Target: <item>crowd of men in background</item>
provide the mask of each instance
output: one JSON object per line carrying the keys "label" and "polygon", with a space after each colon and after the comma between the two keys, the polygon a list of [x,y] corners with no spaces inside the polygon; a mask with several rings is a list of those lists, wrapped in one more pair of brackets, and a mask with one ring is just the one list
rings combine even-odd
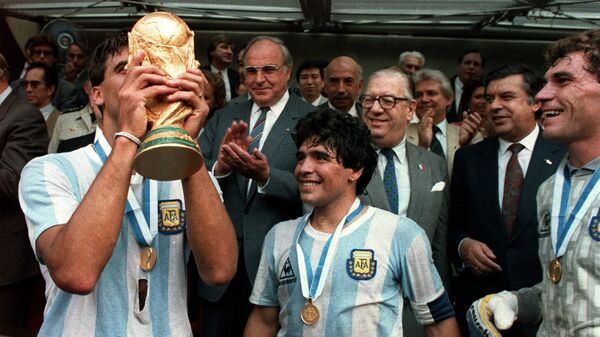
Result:
{"label": "crowd of men in background", "polygon": [[[25,44],[26,63],[19,74],[0,56],[0,194],[3,206],[0,215],[0,334],[32,335],[41,328],[46,335],[77,335],[89,328],[97,334],[178,335],[192,331],[199,336],[342,335],[467,336],[482,333],[467,320],[467,312],[489,294],[501,293],[493,301],[515,315],[497,325],[503,336],[599,335],[595,289],[600,285],[592,257],[599,255],[598,174],[598,125],[594,97],[600,96],[600,31],[591,31],[555,42],[546,54],[549,70],[545,77],[524,63],[507,64],[485,72],[485,57],[477,49],[467,50],[456,58],[457,75],[449,77],[439,70],[426,68],[425,56],[416,50],[403,52],[395,64],[366,76],[358,60],[343,54],[330,60],[302,60],[295,70],[296,87],[290,87],[294,58],[280,38],[259,36],[236,49],[230,37],[219,35],[211,39],[207,52],[209,64],[169,81],[157,69],[141,67],[138,55],[127,68],[127,36],[109,38],[91,54],[87,47],[74,42],[67,48],[64,66],[59,68],[57,46],[48,35],[35,35]],[[146,133],[141,101],[163,96],[186,102],[196,112],[184,126],[198,141],[205,162],[202,170],[187,180],[158,184],[158,200],[177,200],[187,238],[140,243],[134,210],[146,207],[147,180],[131,175],[133,147]],[[128,244],[158,250],[158,268],[134,272],[137,255]],[[186,250],[193,252],[189,266],[176,259]],[[124,296],[110,314],[110,296]],[[73,251],[70,247],[90,245],[96,239],[98,248]],[[95,227],[95,219],[108,223],[106,233]],[[98,321],[119,320],[114,328]],[[172,308],[171,317],[157,318]],[[87,271],[85,282],[75,278]],[[169,249],[175,258],[163,257]]]}

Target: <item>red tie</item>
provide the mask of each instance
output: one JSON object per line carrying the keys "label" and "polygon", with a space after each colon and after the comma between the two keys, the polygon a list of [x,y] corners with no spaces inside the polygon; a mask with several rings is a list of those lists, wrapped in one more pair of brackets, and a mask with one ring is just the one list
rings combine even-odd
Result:
{"label": "red tie", "polygon": [[521,196],[521,192],[524,180],[523,172],[518,161],[518,153],[525,147],[521,144],[515,143],[510,145],[508,149],[512,154],[507,164],[504,185],[504,189],[502,206],[504,222],[507,231],[509,235],[514,227],[516,220]]}

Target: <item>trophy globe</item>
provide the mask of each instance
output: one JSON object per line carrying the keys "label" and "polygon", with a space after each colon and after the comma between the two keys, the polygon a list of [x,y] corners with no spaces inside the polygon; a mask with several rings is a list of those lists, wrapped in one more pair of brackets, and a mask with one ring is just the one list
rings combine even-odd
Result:
{"label": "trophy globe", "polygon": [[[196,140],[192,139],[183,127],[185,119],[192,113],[192,108],[183,102],[175,102],[171,103],[158,99],[146,103],[149,130],[145,136],[134,161],[134,169],[143,176],[155,180],[176,180],[188,177],[197,171],[203,165],[203,159]],[[129,34],[129,64],[135,55],[141,51],[145,51],[145,56],[142,62],[143,65],[151,64],[163,70],[169,78],[175,78],[185,72],[187,68],[198,67],[199,63],[195,60],[194,51],[194,34],[182,19],[170,13],[162,12],[154,12],[143,17],[134,26]]]}

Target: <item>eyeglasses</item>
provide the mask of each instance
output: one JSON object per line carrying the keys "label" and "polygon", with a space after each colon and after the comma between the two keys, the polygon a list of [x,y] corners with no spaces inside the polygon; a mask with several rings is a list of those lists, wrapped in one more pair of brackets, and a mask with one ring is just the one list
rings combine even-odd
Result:
{"label": "eyeglasses", "polygon": [[376,100],[383,109],[393,109],[398,101],[409,101],[409,99],[405,97],[397,97],[390,95],[376,96],[376,97],[368,95],[363,95],[359,98],[364,108],[372,108]]}
{"label": "eyeglasses", "polygon": [[272,75],[278,71],[280,67],[274,64],[269,64],[261,67],[247,66],[244,68],[246,76],[248,77],[252,77],[257,75],[259,71],[262,71],[263,75],[267,76]]}
{"label": "eyeglasses", "polygon": [[39,57],[43,55],[52,56],[54,55],[54,52],[51,50],[38,49],[34,49],[33,51],[32,49],[32,55]]}
{"label": "eyeglasses", "polygon": [[26,80],[23,80],[22,83],[23,87],[26,88],[29,86],[30,86],[34,89],[35,89],[40,86],[39,85],[43,83],[45,84],[45,82],[43,81],[34,80],[30,81]]}

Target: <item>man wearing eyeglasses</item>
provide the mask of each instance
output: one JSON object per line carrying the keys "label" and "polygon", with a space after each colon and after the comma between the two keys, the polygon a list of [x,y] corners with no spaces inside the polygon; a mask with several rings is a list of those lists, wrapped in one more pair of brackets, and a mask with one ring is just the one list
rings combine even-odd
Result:
{"label": "man wearing eyeglasses", "polygon": [[58,75],[55,69],[43,63],[33,63],[28,68],[22,84],[26,92],[26,100],[38,108],[42,114],[46,122],[48,136],[52,135],[56,122],[61,113],[52,103],[52,99],[56,89],[58,81]]}
{"label": "man wearing eyeglasses", "polygon": [[334,110],[347,113],[355,117],[360,117],[362,109],[357,100],[363,85],[362,68],[353,58],[346,56],[340,56],[332,60],[327,66],[324,71],[325,79],[325,84],[324,88],[329,102],[321,104],[319,107],[328,107]]}
{"label": "man wearing eyeglasses", "polygon": [[212,170],[221,187],[226,208],[236,228],[239,251],[238,270],[228,287],[212,288],[200,285],[200,294],[204,300],[204,336],[241,336],[248,316],[253,309],[248,300],[257,271],[264,237],[275,223],[301,216],[302,208],[298,188],[293,174],[296,162],[296,148],[290,134],[299,119],[316,108],[299,98],[289,95],[287,86],[292,70],[292,56],[280,39],[265,36],[252,39],[248,44],[244,58],[246,84],[251,100],[232,105],[216,113],[207,124],[199,139],[207,167]]}
{"label": "man wearing eyeglasses", "polygon": [[[27,42],[25,48],[25,53],[27,60],[27,66],[33,63],[43,63],[55,68],[57,67],[58,55],[58,48],[50,36],[43,34],[32,36]],[[62,79],[59,79],[55,94],[53,99],[53,103],[59,110],[64,111],[68,109],[80,107],[87,104],[87,99],[81,100],[77,93],[75,86],[71,83]],[[25,98],[25,88],[21,85],[22,78],[13,81],[10,85],[13,89],[17,91],[20,97]]]}
{"label": "man wearing eyeglasses", "polygon": [[[406,141],[406,133],[407,127],[415,111],[416,103],[412,95],[410,79],[403,73],[389,68],[374,73],[369,79],[365,95],[361,99],[363,109],[362,118],[371,131],[372,141],[378,148],[378,167],[361,198],[367,204],[409,217],[424,229],[431,244],[434,263],[446,289],[449,289],[450,272],[447,251],[448,189],[448,176],[445,161],[440,157]],[[424,336],[425,332],[421,325],[417,323],[412,312],[405,310],[403,316],[404,335],[409,336]]]}

